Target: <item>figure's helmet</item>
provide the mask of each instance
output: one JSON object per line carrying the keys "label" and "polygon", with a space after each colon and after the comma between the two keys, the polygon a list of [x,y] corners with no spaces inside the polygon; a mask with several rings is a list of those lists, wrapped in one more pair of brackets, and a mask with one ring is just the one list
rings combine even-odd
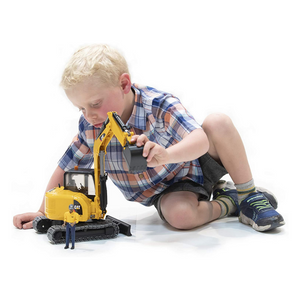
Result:
{"label": "figure's helmet", "polygon": [[69,210],[74,210],[74,205],[72,204],[69,205]]}

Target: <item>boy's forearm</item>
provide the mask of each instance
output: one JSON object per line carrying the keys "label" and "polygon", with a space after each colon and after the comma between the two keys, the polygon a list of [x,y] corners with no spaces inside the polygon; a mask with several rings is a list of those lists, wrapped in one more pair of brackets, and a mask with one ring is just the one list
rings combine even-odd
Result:
{"label": "boy's forearm", "polygon": [[208,152],[209,146],[208,138],[205,133],[202,129],[196,129],[186,136],[182,141],[177,144],[172,146],[167,149],[169,156],[169,163],[175,163],[193,160],[203,155]]}
{"label": "boy's forearm", "polygon": [[[64,173],[65,173],[58,165],[50,179],[46,189],[46,192],[53,188],[58,186],[58,184],[63,185],[63,181]],[[44,214],[45,212],[45,197],[44,195],[42,203],[39,210],[41,212]]]}

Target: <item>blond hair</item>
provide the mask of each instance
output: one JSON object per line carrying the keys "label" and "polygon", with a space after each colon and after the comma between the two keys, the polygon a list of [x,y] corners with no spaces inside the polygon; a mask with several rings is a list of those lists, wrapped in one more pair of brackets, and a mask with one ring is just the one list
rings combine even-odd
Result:
{"label": "blond hair", "polygon": [[126,60],[119,52],[107,45],[101,44],[96,44],[83,47],[73,54],[63,73],[60,85],[66,90],[71,88],[80,83],[93,76],[100,79],[99,80],[103,83],[108,85],[117,86],[119,81],[120,76],[124,73],[129,73],[128,66]]}

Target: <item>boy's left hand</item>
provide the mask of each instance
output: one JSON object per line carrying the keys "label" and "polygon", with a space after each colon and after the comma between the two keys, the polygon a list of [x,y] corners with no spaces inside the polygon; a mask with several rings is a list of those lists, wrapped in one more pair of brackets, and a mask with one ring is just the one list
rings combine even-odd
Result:
{"label": "boy's left hand", "polygon": [[161,146],[153,142],[149,141],[149,140],[146,135],[142,134],[143,135],[135,135],[131,138],[131,142],[133,143],[135,142],[137,147],[139,147],[144,146],[143,155],[143,156],[147,158],[147,166],[150,167],[154,167],[159,166],[165,164],[167,164],[169,159],[169,155],[167,150]]}

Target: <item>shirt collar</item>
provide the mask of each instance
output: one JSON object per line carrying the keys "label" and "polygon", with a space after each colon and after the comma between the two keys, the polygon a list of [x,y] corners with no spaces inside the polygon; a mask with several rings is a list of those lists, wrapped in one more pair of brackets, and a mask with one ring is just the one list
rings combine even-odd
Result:
{"label": "shirt collar", "polygon": [[140,91],[137,87],[135,83],[134,85],[133,83],[132,88],[134,90],[135,96],[135,101],[133,109],[131,116],[128,121],[126,125],[129,125],[135,128],[141,129],[142,130],[146,130],[147,116],[145,110],[143,106],[142,96]]}

